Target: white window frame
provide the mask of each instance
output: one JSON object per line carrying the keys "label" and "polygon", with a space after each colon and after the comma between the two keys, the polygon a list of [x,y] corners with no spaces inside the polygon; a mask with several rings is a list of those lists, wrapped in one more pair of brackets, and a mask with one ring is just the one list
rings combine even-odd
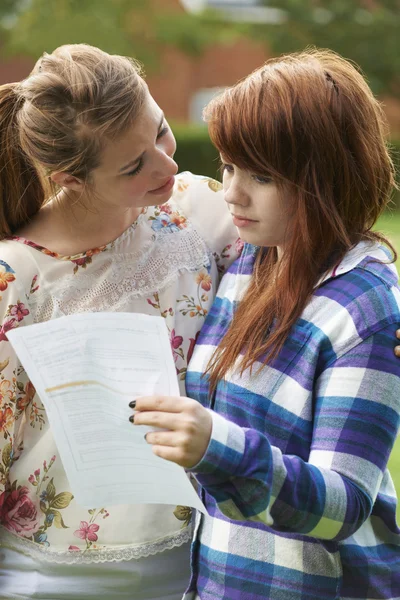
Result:
{"label": "white window frame", "polygon": [[189,108],[189,119],[190,123],[198,125],[205,124],[202,117],[202,113],[205,106],[209,103],[211,99],[223,91],[227,87],[221,86],[219,87],[210,87],[200,88],[194,91],[190,99]]}
{"label": "white window frame", "polygon": [[241,22],[264,23],[279,24],[285,21],[287,17],[285,11],[278,8],[270,7],[259,4],[259,0],[180,0],[184,8],[189,12],[196,14],[200,13],[207,8],[218,10],[223,18],[227,20]]}

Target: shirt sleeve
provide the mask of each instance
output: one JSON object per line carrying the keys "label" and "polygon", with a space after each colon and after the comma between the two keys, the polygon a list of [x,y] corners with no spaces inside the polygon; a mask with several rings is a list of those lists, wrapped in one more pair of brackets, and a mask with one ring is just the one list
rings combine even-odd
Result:
{"label": "shirt sleeve", "polygon": [[[10,483],[9,478],[10,469],[21,453],[23,448],[22,441],[22,433],[25,421],[23,415],[35,396],[35,391],[6,336],[9,330],[23,325],[30,321],[30,313],[28,303],[29,293],[21,292],[17,274],[11,266],[0,259],[0,416],[0,513],[4,498],[4,492]],[[35,291],[35,278],[33,278],[30,292]]]}
{"label": "shirt sleeve", "polygon": [[315,538],[338,541],[347,538],[355,532],[369,516],[380,487],[390,453],[396,438],[400,423],[400,372],[399,363],[393,352],[396,324],[382,329],[361,342],[323,370],[314,387],[315,408],[312,444],[308,462],[295,455],[286,455],[269,443],[267,436],[257,430],[242,428],[212,411],[213,429],[209,446],[201,462],[192,469],[200,483],[216,501],[221,512],[233,520],[262,522],[278,530],[311,536]]}
{"label": "shirt sleeve", "polygon": [[210,178],[196,175],[189,172],[183,172],[177,176],[176,186],[174,191],[173,200],[190,220],[207,245],[214,256],[221,275],[239,256],[243,247],[243,243],[239,238],[237,230],[234,226],[230,214],[223,197],[222,183]]}

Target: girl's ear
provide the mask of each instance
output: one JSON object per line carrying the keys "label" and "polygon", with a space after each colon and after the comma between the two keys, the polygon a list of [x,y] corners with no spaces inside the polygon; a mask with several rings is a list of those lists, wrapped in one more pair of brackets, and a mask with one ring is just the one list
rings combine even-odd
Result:
{"label": "girl's ear", "polygon": [[57,172],[50,175],[51,180],[60,187],[69,189],[78,192],[82,192],[84,188],[84,182],[76,177],[64,172]]}

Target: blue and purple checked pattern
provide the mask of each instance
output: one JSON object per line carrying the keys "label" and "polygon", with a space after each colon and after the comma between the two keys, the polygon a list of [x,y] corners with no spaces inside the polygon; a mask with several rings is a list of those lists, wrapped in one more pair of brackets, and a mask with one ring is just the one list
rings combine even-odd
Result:
{"label": "blue and purple checked pattern", "polygon": [[[241,377],[233,371],[218,387],[212,402],[213,429],[210,443],[204,458],[194,469],[209,516],[198,518],[192,553],[193,577],[186,599],[199,597],[203,600],[383,600],[400,599],[400,530],[395,521],[396,499],[394,487],[386,465],[400,425],[400,361],[394,357],[395,331],[400,326],[400,295],[395,268],[384,263],[388,256],[382,247],[362,243],[349,253],[337,269],[322,280],[277,359],[267,367],[259,364]],[[210,408],[207,379],[202,375],[214,349],[228,328],[235,306],[248,286],[257,249],[246,244],[243,253],[223,278],[215,303],[202,329],[186,380],[188,394]]]}

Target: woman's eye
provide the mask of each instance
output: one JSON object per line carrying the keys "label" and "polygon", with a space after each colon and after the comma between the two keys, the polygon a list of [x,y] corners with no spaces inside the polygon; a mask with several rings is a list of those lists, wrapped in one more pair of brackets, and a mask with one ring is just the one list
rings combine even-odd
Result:
{"label": "woman's eye", "polygon": [[162,128],[159,132],[157,136],[157,140],[158,139],[162,137],[167,133],[169,129],[168,126],[166,126]]}
{"label": "woman's eye", "polygon": [[222,162],[221,167],[222,172],[227,171],[225,172],[233,173],[234,169],[232,165],[224,163],[223,164]]}
{"label": "woman's eye", "polygon": [[143,160],[140,160],[140,161],[137,167],[133,170],[124,174],[127,176],[129,176],[131,177],[136,175],[139,174],[143,167]]}

